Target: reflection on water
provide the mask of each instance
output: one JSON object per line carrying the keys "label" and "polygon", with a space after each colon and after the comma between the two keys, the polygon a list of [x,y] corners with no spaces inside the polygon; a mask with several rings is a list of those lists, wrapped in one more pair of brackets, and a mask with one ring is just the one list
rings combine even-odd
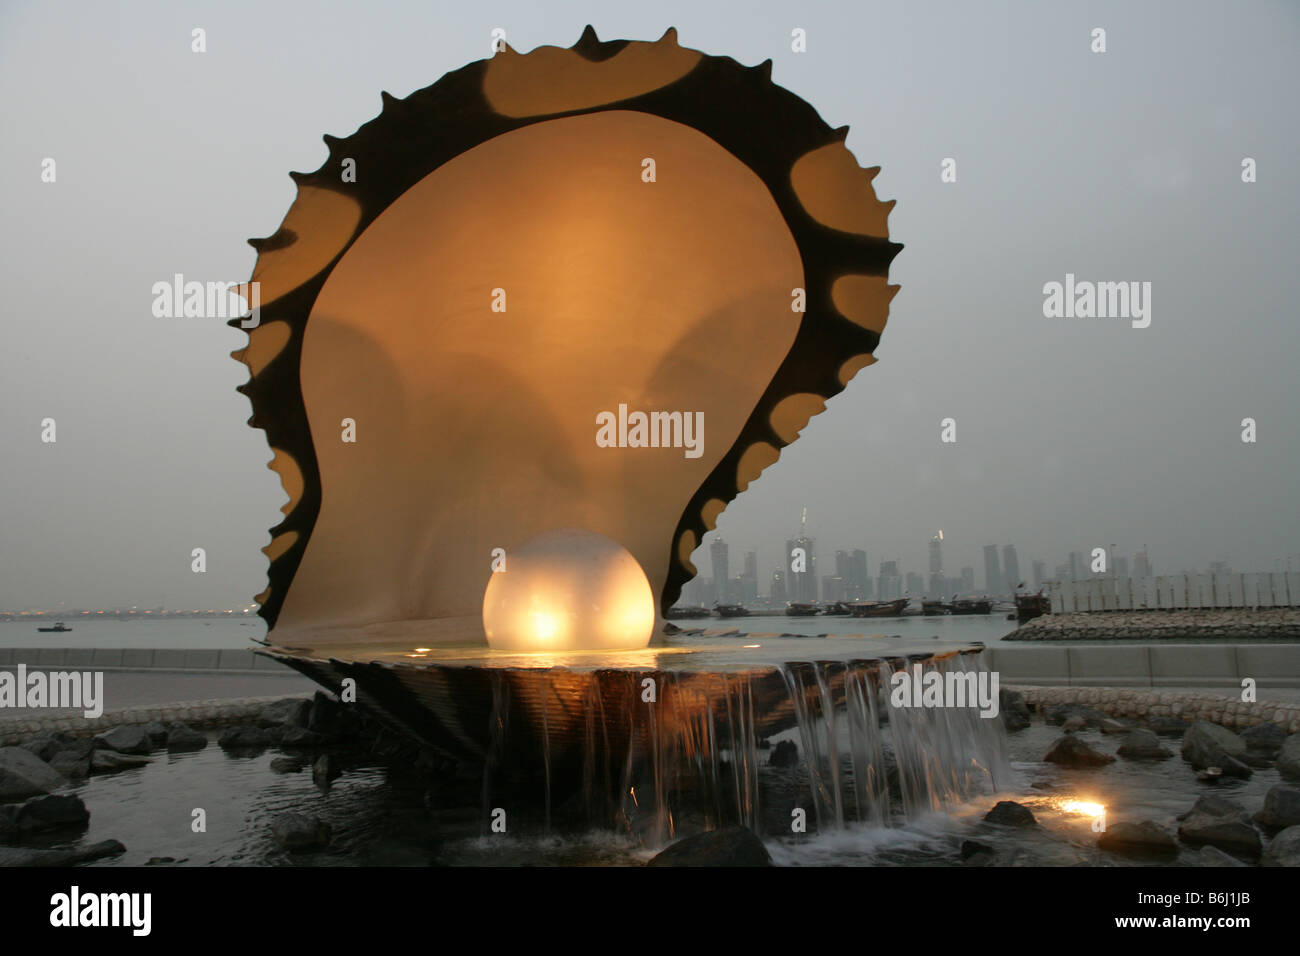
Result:
{"label": "reflection on water", "polygon": [[[640,865],[656,852],[628,835],[608,831],[562,836],[535,831],[491,835],[478,808],[429,811],[423,784],[399,776],[372,762],[348,766],[327,791],[314,785],[309,770],[283,775],[269,769],[276,750],[250,757],[230,757],[213,744],[199,753],[156,757],[148,767],[92,778],[76,790],[92,813],[88,831],[46,836],[28,846],[70,846],[114,838],[126,844],[126,854],[93,865],[137,867],[156,857],[173,857],[187,865],[421,866],[426,865]],[[1175,832],[1176,819],[1201,793],[1214,792],[1238,801],[1252,812],[1262,805],[1265,792],[1280,780],[1274,769],[1258,770],[1250,780],[1224,782],[1212,790],[1196,782],[1193,771],[1178,757],[1156,762],[1119,761],[1099,770],[1070,770],[1040,761],[1061,730],[1038,724],[1010,737],[1011,780],[997,796],[982,795],[941,812],[894,818],[891,825],[853,825],[818,832],[810,813],[809,834],[765,840],[774,859],[780,865],[958,865],[961,842],[970,838],[995,847],[1009,865],[1134,865],[1134,861],[1098,852],[1091,816],[1068,807],[1071,802],[1104,804],[1109,821],[1151,819]],[[271,818],[282,810],[317,814],[332,826],[333,841],[327,850],[292,854],[277,848],[270,836]],[[979,821],[997,799],[1013,799],[1032,809],[1042,827],[1029,830],[988,827]],[[1079,734],[1102,750],[1113,751],[1116,739],[1085,730]],[[207,833],[193,833],[190,825],[196,808],[206,810]],[[1176,864],[1189,864],[1192,852],[1185,849]]]}

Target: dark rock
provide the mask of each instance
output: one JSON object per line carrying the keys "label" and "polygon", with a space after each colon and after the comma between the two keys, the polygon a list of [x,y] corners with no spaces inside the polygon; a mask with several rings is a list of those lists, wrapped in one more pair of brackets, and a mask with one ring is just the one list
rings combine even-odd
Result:
{"label": "dark rock", "polygon": [[1109,715],[1097,709],[1078,704],[1062,704],[1049,707],[1044,711],[1044,717],[1047,723],[1053,725],[1059,725],[1063,724],[1072,717],[1082,718],[1085,726],[1100,727],[1103,721],[1111,719]]}
{"label": "dark rock", "polygon": [[999,710],[1005,729],[1010,733],[1028,728],[1031,723],[1031,714],[1022,692],[999,689]]}
{"label": "dark rock", "polygon": [[1295,778],[1300,778],[1300,734],[1291,734],[1283,744],[1276,758],[1276,769],[1284,776]]}
{"label": "dark rock", "polygon": [[75,737],[62,731],[46,732],[23,743],[23,747],[48,764],[60,753],[71,753],[79,757],[87,757],[94,746],[89,739]]}
{"label": "dark rock", "polygon": [[778,742],[769,755],[769,765],[777,767],[792,767],[797,765],[799,761],[798,748],[792,741],[786,740]]}
{"label": "dark rock", "polygon": [[337,736],[341,730],[343,705],[333,698],[318,690],[313,697],[307,725],[307,729],[327,737]]}
{"label": "dark rock", "polygon": [[1103,734],[1113,735],[1114,734],[1126,734],[1132,729],[1128,723],[1111,718],[1108,718],[1100,722],[1099,728]]}
{"label": "dark rock", "polygon": [[330,827],[317,816],[288,812],[276,814],[272,822],[272,837],[279,846],[289,850],[298,850],[318,848],[328,845],[331,837]]}
{"label": "dark rock", "polygon": [[147,755],[153,748],[152,739],[142,726],[135,725],[117,727],[110,731],[95,736],[94,740],[97,747],[123,754]]}
{"label": "dark rock", "polygon": [[1300,825],[1300,790],[1282,785],[1276,785],[1268,791],[1263,808],[1254,815],[1253,819],[1262,826],[1271,830]]}
{"label": "dark rock", "polygon": [[122,754],[114,751],[101,749],[93,752],[91,760],[91,772],[96,773],[108,773],[141,767],[151,762],[152,758],[146,756]]}
{"label": "dark rock", "polygon": [[82,800],[76,796],[55,794],[30,798],[17,808],[12,820],[17,831],[24,833],[55,829],[68,826],[87,826],[90,815]]}
{"label": "dark rock", "polygon": [[1262,848],[1260,837],[1241,806],[1225,798],[1216,796],[1204,796],[1198,800],[1191,810],[1182,816],[1178,831],[1180,837],[1190,845],[1198,847],[1207,844],[1248,859],[1258,859]]}
{"label": "dark rock", "polygon": [[277,757],[272,759],[270,764],[270,768],[273,772],[280,773],[293,773],[301,771],[305,765],[302,761],[296,758],[288,757]]}
{"label": "dark rock", "polygon": [[1240,759],[1246,756],[1246,744],[1238,735],[1219,725],[1199,719],[1185,733],[1181,748],[1182,756],[1197,770],[1205,770],[1211,767],[1219,767],[1226,776],[1249,777],[1253,771]]}
{"label": "dark rock", "polygon": [[1113,762],[1115,757],[1098,751],[1080,739],[1069,734],[1058,739],[1043,759],[1048,762],[1075,768],[1100,766]]}
{"label": "dark rock", "polygon": [[307,729],[312,707],[312,700],[304,698],[288,698],[265,705],[257,721],[262,728],[281,726],[289,726]]}
{"label": "dark rock", "polygon": [[166,741],[166,746],[169,753],[193,752],[204,749],[207,745],[208,739],[205,734],[181,722],[174,722],[169,729]]}
{"label": "dark rock", "polygon": [[1153,731],[1142,729],[1135,729],[1130,731],[1117,750],[1118,755],[1127,759],[1164,759],[1172,756],[1172,752],[1161,744],[1159,738]]}
{"label": "dark rock", "polygon": [[188,858],[181,858],[179,859],[167,856],[161,857],[152,857],[146,862],[145,866],[168,866],[177,865],[181,863],[187,862]]}
{"label": "dark rock", "polygon": [[1177,856],[1178,848],[1174,838],[1152,821],[1121,822],[1110,825],[1098,838],[1098,847],[1104,851],[1135,857],[1148,857],[1171,860]]}
{"label": "dark rock", "polygon": [[999,801],[983,818],[985,822],[1001,825],[1012,826],[1034,826],[1037,822],[1032,812],[1026,807],[1014,801]]}
{"label": "dark rock", "polygon": [[1075,714],[1069,716],[1062,722],[1061,727],[1065,732],[1070,733],[1087,728],[1087,721],[1083,716]]}
{"label": "dark rock", "polygon": [[91,768],[92,754],[89,749],[82,755],[73,750],[65,750],[54,755],[49,762],[50,768],[72,780],[80,780],[89,776]]}
{"label": "dark rock", "polygon": [[772,865],[771,857],[760,839],[746,828],[732,825],[686,838],[675,843],[652,858],[647,865],[656,867],[669,866],[696,867],[759,867]]}
{"label": "dark rock", "polygon": [[329,754],[321,754],[313,764],[312,772],[313,780],[319,785],[327,785],[332,780],[341,775],[341,771],[338,766],[336,760]]}
{"label": "dark rock", "polygon": [[1182,737],[1191,726],[1191,722],[1178,718],[1164,716],[1148,717],[1147,724],[1148,729],[1160,736]]}
{"label": "dark rock", "polygon": [[151,721],[142,726],[144,733],[149,737],[151,745],[151,749],[159,749],[166,745],[169,735],[167,727],[160,722],[156,721]]}
{"label": "dark rock", "polygon": [[265,749],[270,743],[270,739],[263,729],[249,725],[239,725],[225,729],[218,738],[218,745],[225,750],[248,751]]}
{"label": "dark rock", "polygon": [[21,747],[0,747],[0,802],[19,800],[48,793],[66,784],[67,780],[32,752]]}
{"label": "dark rock", "polygon": [[1194,865],[1202,867],[1247,867],[1247,864],[1211,845],[1203,845],[1194,858]]}
{"label": "dark rock", "polygon": [[1245,741],[1249,751],[1268,759],[1273,759],[1279,754],[1287,738],[1287,733],[1281,726],[1272,722],[1265,722],[1246,729],[1240,735],[1241,739]]}
{"label": "dark rock", "polygon": [[125,852],[125,846],[116,840],[105,840],[87,847],[65,850],[0,848],[0,867],[66,867],[115,855]]}
{"label": "dark rock", "polygon": [[994,847],[972,840],[963,840],[960,849],[960,858],[963,862],[984,863],[991,861],[995,854]]}
{"label": "dark rock", "polygon": [[285,728],[279,743],[280,747],[294,749],[306,749],[323,746],[328,742],[328,738],[318,733],[295,726],[290,726]]}
{"label": "dark rock", "polygon": [[1262,866],[1278,866],[1293,867],[1300,866],[1300,826],[1291,826],[1278,833],[1269,844],[1260,862]]}

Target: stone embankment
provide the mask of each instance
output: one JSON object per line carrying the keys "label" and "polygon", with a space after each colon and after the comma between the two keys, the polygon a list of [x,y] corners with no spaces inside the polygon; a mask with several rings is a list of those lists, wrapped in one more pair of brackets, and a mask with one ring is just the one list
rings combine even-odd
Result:
{"label": "stone embankment", "polygon": [[1006,688],[1022,693],[1025,703],[1032,709],[1041,710],[1060,705],[1083,705],[1117,718],[1167,718],[1189,722],[1204,720],[1227,727],[1242,729],[1266,723],[1275,723],[1289,733],[1300,733],[1300,705],[1261,701],[1244,703],[1240,698],[1174,690],[1166,691],[1088,687],[1047,687],[1017,686]]}
{"label": "stone embankment", "polygon": [[145,706],[108,712],[97,718],[74,716],[37,716],[37,712],[22,716],[0,718],[0,746],[13,746],[34,735],[57,731],[79,736],[89,736],[123,725],[147,724],[154,721],[165,724],[180,722],[194,728],[216,727],[258,717],[268,703],[283,699],[284,695],[192,701]]}
{"label": "stone embankment", "polygon": [[1300,608],[1226,608],[1216,609],[1109,611],[1080,612],[1058,615],[1048,615],[1031,620],[1003,639],[1007,641],[1091,640],[1232,639],[1264,640],[1275,639],[1300,640]]}

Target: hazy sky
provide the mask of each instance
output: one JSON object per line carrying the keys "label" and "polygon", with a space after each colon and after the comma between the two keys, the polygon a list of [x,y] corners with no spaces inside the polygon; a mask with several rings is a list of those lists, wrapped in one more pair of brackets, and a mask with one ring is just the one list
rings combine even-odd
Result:
{"label": "hazy sky", "polygon": [[[227,357],[246,337],[214,320],[153,318],[151,285],[171,277],[246,279],[256,257],[244,239],[274,233],[296,192],[287,171],[316,169],[327,156],[320,134],[346,135],[379,112],[381,88],[400,97],[487,53],[491,28],[503,27],[514,49],[571,44],[589,21],[603,38],[655,39],[675,25],[681,44],[751,64],[772,57],[774,81],[810,101],[831,126],[850,125],[848,145],[863,165],[881,164],[877,194],[897,200],[890,235],[905,246],[890,274],[901,287],[873,367],[866,369],[720,519],[719,530],[737,552],[756,547],[767,575],[805,505],[820,552],[865,547],[873,575],[884,558],[924,572],[927,538],[942,527],[949,573],[978,560],[983,543],[1017,544],[1022,566],[1114,542],[1125,555],[1146,542],[1159,572],[1226,559],[1238,570],[1266,569],[1299,550],[1297,400],[1300,133],[1294,95],[1300,84],[1300,6],[1293,3],[593,3],[16,3],[0,3],[0,322],[0,607],[131,604],[226,608],[246,603],[265,586],[264,546],[283,499],[263,433],[247,427],[246,368]],[[1069,273],[1085,280],[1152,282],[1152,323],[1043,317],[1043,285]],[[208,574],[190,573],[191,548],[207,548]],[[942,418],[957,419],[957,443],[939,442]],[[192,28],[207,30],[207,53],[190,53]],[[1106,28],[1107,53],[1090,52],[1092,28]],[[1242,418],[1257,419],[1258,442],[1241,442]],[[39,440],[45,417],[57,419],[57,444]],[[1242,158],[1257,160],[1258,182],[1241,182]],[[957,159],[957,183],[940,182],[940,163]],[[807,53],[789,50],[793,28],[807,30]],[[43,158],[57,160],[57,182],[41,182]]]}

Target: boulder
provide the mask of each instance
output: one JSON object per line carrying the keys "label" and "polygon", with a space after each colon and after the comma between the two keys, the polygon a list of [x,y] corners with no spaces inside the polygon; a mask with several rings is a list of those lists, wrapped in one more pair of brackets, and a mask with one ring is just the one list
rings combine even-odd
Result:
{"label": "boulder", "polygon": [[1272,722],[1265,722],[1246,729],[1239,736],[1245,741],[1249,751],[1270,760],[1276,758],[1287,739],[1287,733],[1281,726]]}
{"label": "boulder", "polygon": [[1158,736],[1152,731],[1144,729],[1134,729],[1129,732],[1117,750],[1118,755],[1127,759],[1164,759],[1172,756],[1172,752],[1161,744]]}
{"label": "boulder", "polygon": [[1266,829],[1275,830],[1300,825],[1300,790],[1282,785],[1276,785],[1267,792],[1263,808],[1254,815],[1253,819]]}
{"label": "boulder", "polygon": [[66,867],[115,855],[125,852],[125,846],[116,840],[105,840],[87,847],[55,850],[43,849],[18,849],[0,848],[0,868],[9,867]]}
{"label": "boulder", "polygon": [[167,727],[158,721],[151,721],[142,726],[143,731],[149,738],[153,749],[160,749],[166,745],[169,735]]}
{"label": "boulder", "polygon": [[1147,857],[1172,861],[1178,854],[1178,847],[1173,837],[1152,821],[1122,822],[1111,824],[1098,838],[1098,847],[1104,851],[1132,857]]}
{"label": "boulder", "polygon": [[1068,733],[1064,736],[1059,738],[1043,759],[1048,762],[1075,768],[1100,766],[1113,762],[1115,757],[1096,750],[1080,739]]}
{"label": "boulder", "polygon": [[92,752],[88,749],[83,755],[71,750],[66,750],[55,754],[49,761],[49,767],[71,780],[80,780],[89,776],[91,768]]}
{"label": "boulder", "polygon": [[264,749],[270,745],[270,739],[263,729],[250,725],[239,725],[228,728],[222,732],[218,739],[219,746],[225,750],[247,751]]}
{"label": "boulder", "polygon": [[1181,749],[1182,756],[1198,771],[1218,766],[1224,776],[1249,777],[1253,771],[1240,759],[1246,756],[1246,744],[1238,735],[1219,725],[1199,719],[1188,729],[1183,738]]}
{"label": "boulder", "polygon": [[257,722],[264,728],[286,725],[303,729],[307,728],[312,708],[312,700],[305,698],[288,698],[266,705],[262,710]]}
{"label": "boulder", "polygon": [[1008,826],[1035,826],[1037,822],[1032,812],[1026,807],[1014,801],[999,801],[983,818],[985,822]]}
{"label": "boulder", "polygon": [[1191,846],[1199,847],[1207,844],[1246,859],[1257,860],[1263,847],[1259,835],[1243,807],[1225,798],[1216,796],[1204,796],[1199,798],[1191,810],[1181,816],[1178,831],[1180,837]]}
{"label": "boulder", "polygon": [[91,772],[96,773],[109,773],[141,767],[151,762],[152,758],[146,756],[122,754],[115,751],[101,749],[94,752],[91,759]]}
{"label": "boulder", "polygon": [[21,833],[49,830],[69,826],[87,826],[90,815],[83,801],[74,795],[55,794],[30,798],[21,805],[13,809],[12,818],[15,829]]}
{"label": "boulder", "polygon": [[67,779],[30,751],[21,747],[0,747],[0,802],[19,800],[48,793],[66,784]]}
{"label": "boulder", "polygon": [[1160,736],[1183,737],[1192,724],[1188,720],[1165,716],[1148,717],[1147,724],[1148,729]]}
{"label": "boulder", "polygon": [[1103,734],[1113,735],[1116,734],[1126,734],[1132,729],[1128,723],[1111,718],[1100,721],[1099,728]]}
{"label": "boulder", "polygon": [[1004,688],[999,690],[999,712],[1005,728],[1009,732],[1014,732],[1028,728],[1031,723],[1031,714],[1022,692],[1008,691]]}
{"label": "boulder", "polygon": [[1266,849],[1260,862],[1262,866],[1278,866],[1293,867],[1300,866],[1300,826],[1291,826],[1281,831],[1275,836]]}
{"label": "boulder", "polygon": [[273,758],[270,764],[270,771],[278,773],[293,773],[301,771],[305,765],[302,761],[296,758],[282,756]]}
{"label": "boulder", "polygon": [[312,699],[307,725],[307,729],[327,737],[337,736],[341,730],[343,705],[332,697],[318,690]]}
{"label": "boulder", "polygon": [[1247,867],[1247,864],[1207,843],[1193,858],[1193,865],[1201,867]]}
{"label": "boulder", "polygon": [[174,722],[169,729],[166,741],[166,746],[169,753],[193,752],[204,749],[207,745],[208,739],[206,735],[181,722]]}
{"label": "boulder", "polygon": [[56,756],[62,753],[71,753],[79,757],[87,757],[94,746],[89,739],[75,737],[62,731],[54,731],[41,734],[23,743],[23,747],[47,763],[51,763]]}
{"label": "boulder", "polygon": [[329,754],[321,754],[313,764],[312,773],[314,782],[322,786],[327,785],[331,781],[341,775],[341,771],[335,759]]}
{"label": "boulder", "polygon": [[694,867],[759,867],[772,865],[771,857],[761,840],[747,828],[733,825],[686,838],[675,843],[652,858],[647,865],[656,867],[671,866]]}
{"label": "boulder", "polygon": [[975,865],[986,865],[992,861],[995,855],[995,850],[992,846],[972,840],[963,840],[959,852],[961,861]]}
{"label": "boulder", "polygon": [[1047,723],[1053,725],[1060,725],[1073,717],[1083,720],[1083,726],[1100,727],[1103,722],[1111,719],[1109,715],[1097,709],[1078,704],[1069,703],[1048,707],[1044,712],[1044,716]]}
{"label": "boulder", "polygon": [[768,765],[778,767],[792,767],[797,765],[799,761],[798,747],[792,741],[786,740],[778,742],[769,755]]}
{"label": "boulder", "polygon": [[153,741],[142,725],[118,726],[107,732],[95,736],[94,740],[97,747],[123,754],[147,755],[153,748]]}
{"label": "boulder", "polygon": [[289,850],[299,850],[319,848],[328,845],[331,837],[330,827],[317,816],[290,812],[276,814],[272,822],[272,837],[279,846]]}
{"label": "boulder", "polygon": [[1300,778],[1300,734],[1291,734],[1282,745],[1276,759],[1276,769],[1284,776],[1294,778]]}

